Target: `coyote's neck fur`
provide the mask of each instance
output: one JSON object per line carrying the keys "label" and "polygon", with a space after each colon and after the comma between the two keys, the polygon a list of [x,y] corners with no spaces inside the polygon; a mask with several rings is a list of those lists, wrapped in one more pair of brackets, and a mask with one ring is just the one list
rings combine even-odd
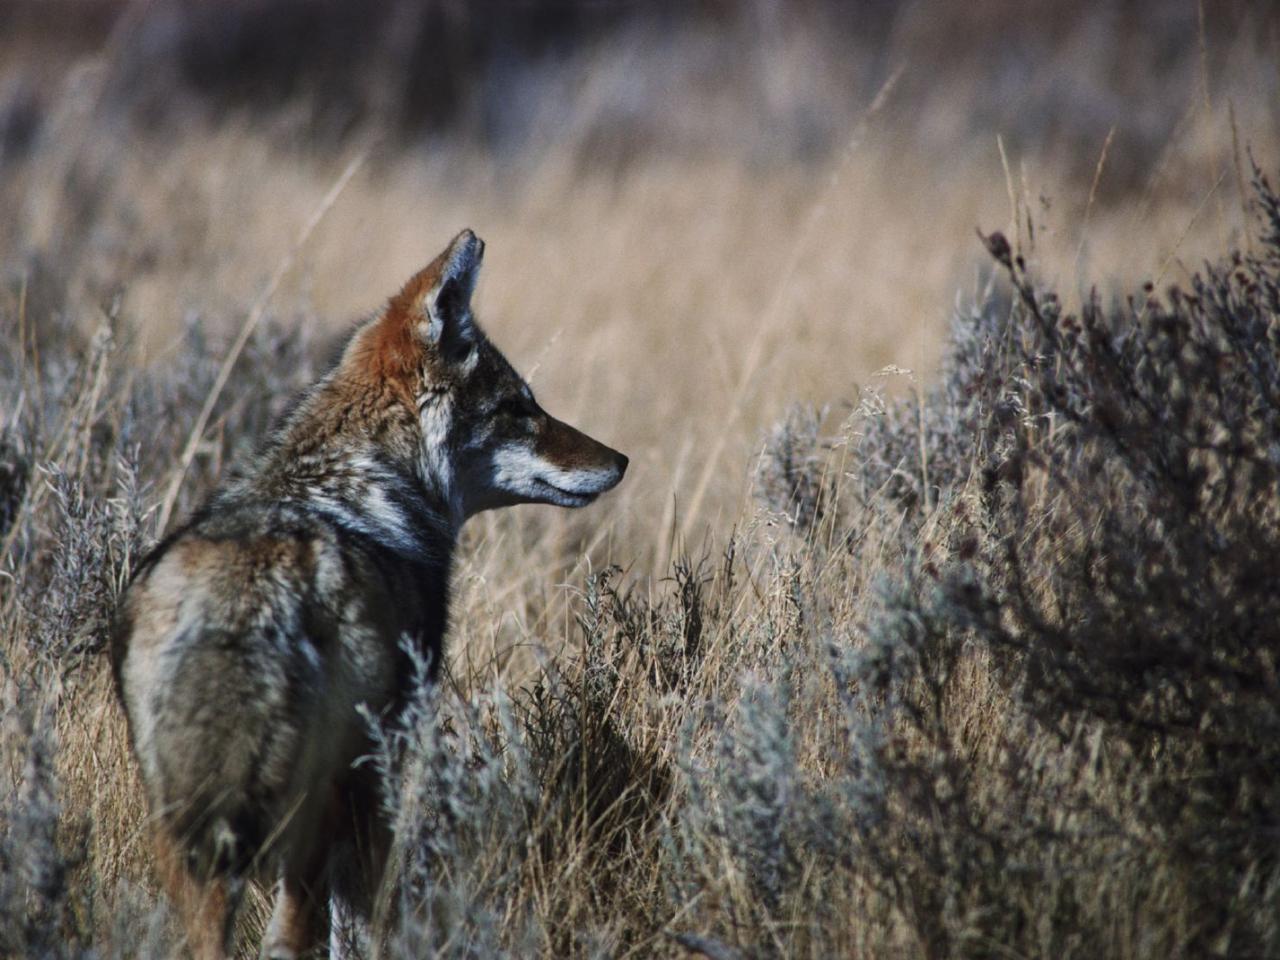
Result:
{"label": "coyote's neck fur", "polygon": [[391,546],[407,559],[446,564],[465,518],[449,470],[440,468],[447,458],[432,452],[430,445],[396,391],[383,384],[370,385],[354,380],[345,361],[311,389],[276,431],[261,454],[226,491],[226,496],[285,504],[306,502],[345,528]]}

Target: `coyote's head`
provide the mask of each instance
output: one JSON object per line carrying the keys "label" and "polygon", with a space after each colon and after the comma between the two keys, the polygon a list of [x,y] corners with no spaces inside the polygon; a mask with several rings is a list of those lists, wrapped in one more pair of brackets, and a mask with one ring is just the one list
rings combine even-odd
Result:
{"label": "coyote's head", "polygon": [[416,427],[417,460],[424,481],[441,495],[460,520],[486,509],[522,503],[548,503],[568,507],[582,507],[621,481],[629,459],[550,415],[537,403],[528,385],[478,327],[470,305],[485,246],[470,230],[463,230],[434,261],[408,281],[383,312],[356,336],[344,362],[358,365],[366,382],[375,381],[378,391],[412,413]]}

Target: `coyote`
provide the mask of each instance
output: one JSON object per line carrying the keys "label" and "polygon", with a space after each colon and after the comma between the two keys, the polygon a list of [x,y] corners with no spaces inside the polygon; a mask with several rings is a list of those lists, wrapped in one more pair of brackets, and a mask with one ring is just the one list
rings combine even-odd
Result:
{"label": "coyote", "polygon": [[264,958],[296,957],[324,942],[332,895],[345,908],[369,916],[391,840],[380,813],[380,784],[360,758],[371,752],[367,715],[394,718],[406,699],[411,643],[438,672],[446,626],[451,559],[462,523],[476,512],[522,502],[581,508],[621,481],[628,458],[545,413],[519,375],[477,327],[469,306],[485,245],[468,229],[356,331],[331,371],[305,392],[253,460],[229,478],[203,508],[141,560],[122,604],[112,647],[115,676],[147,795],[161,872],[187,932],[189,948],[202,960],[231,954],[236,910],[246,877],[264,876],[277,882],[275,904],[261,949]]}

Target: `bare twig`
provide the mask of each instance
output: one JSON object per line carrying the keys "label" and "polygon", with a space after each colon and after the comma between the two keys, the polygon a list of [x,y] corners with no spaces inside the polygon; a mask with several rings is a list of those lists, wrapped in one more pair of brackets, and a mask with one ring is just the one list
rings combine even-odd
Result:
{"label": "bare twig", "polygon": [[1102,147],[1091,185],[1082,222],[1081,231],[1075,261],[1077,283],[1081,277],[1081,268],[1090,219],[1098,188],[1108,155],[1116,130],[1117,125],[1113,124],[1110,129]]}
{"label": "bare twig", "polygon": [[1249,228],[1250,219],[1248,198],[1241,157],[1241,152],[1238,127],[1233,103],[1229,98],[1228,103],[1228,114],[1232,135],[1233,157],[1242,214],[1243,243],[1247,252],[1253,254],[1252,233]]}
{"label": "bare twig", "polygon": [[182,484],[202,440],[214,408],[244,347],[263,317],[267,307],[284,278],[296,263],[299,254],[316,228],[335,203],[351,179],[363,165],[368,155],[368,148],[358,154],[345,168],[299,233],[293,245],[284,257],[250,309],[235,340],[231,346],[206,397],[201,410],[194,424],[163,499],[158,519],[158,531],[162,533],[167,527]]}
{"label": "bare twig", "polygon": [[1022,248],[1021,237],[1021,224],[1020,205],[1002,135],[997,134],[996,141],[1006,185],[1007,193],[1010,205],[1010,213],[1014,243],[1014,249],[1019,252]]}
{"label": "bare twig", "polygon": [[[1201,74],[1201,92],[1206,123],[1212,124],[1213,118],[1212,103],[1210,94],[1209,61],[1207,45],[1207,31],[1204,4],[1203,0],[1198,0],[1197,6],[1199,51]],[[1218,217],[1219,237],[1222,246],[1226,247],[1226,238],[1224,232],[1224,220],[1221,196],[1215,192],[1214,197]],[[1211,155],[1211,173],[1216,181],[1220,182],[1218,154],[1215,150]]]}
{"label": "bare twig", "polygon": [[742,960],[743,955],[741,951],[718,940],[709,937],[687,933],[668,933],[669,938],[691,953],[705,957],[709,960]]}
{"label": "bare twig", "polygon": [[705,495],[731,433],[730,428],[741,415],[744,404],[763,357],[768,334],[776,327],[777,319],[807,246],[807,240],[826,208],[826,199],[839,183],[841,175],[849,163],[871,120],[881,111],[905,69],[900,66],[890,74],[855,127],[845,148],[840,163],[832,173],[827,187],[811,208],[798,236],[791,245],[786,265],[774,287],[773,297],[756,324],[755,333],[734,396],[727,408],[726,417],[715,436],[698,481],[690,498],[681,530],[683,536],[698,516]]}
{"label": "bare twig", "polygon": [[[1224,170],[1217,177],[1214,183],[1204,195],[1181,233],[1176,240],[1168,255],[1163,262],[1157,275],[1152,282],[1153,287],[1158,288],[1166,275],[1169,268],[1176,259],[1179,250],[1211,199],[1217,194],[1218,190],[1228,172]],[[1148,308],[1145,304],[1140,317],[1145,317]]]}

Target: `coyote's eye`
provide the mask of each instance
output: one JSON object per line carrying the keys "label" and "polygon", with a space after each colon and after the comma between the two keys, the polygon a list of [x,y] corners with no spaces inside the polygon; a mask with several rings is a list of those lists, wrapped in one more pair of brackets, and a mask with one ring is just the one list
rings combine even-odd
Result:
{"label": "coyote's eye", "polygon": [[532,401],[522,396],[515,396],[503,400],[498,407],[498,412],[504,415],[519,419],[531,417],[536,413],[536,409]]}

